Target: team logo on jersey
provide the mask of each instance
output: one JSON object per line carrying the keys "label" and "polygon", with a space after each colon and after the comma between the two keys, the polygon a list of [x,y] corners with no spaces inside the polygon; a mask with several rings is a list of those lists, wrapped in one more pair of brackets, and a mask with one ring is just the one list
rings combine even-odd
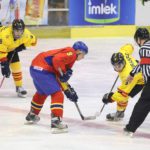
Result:
{"label": "team logo on jersey", "polygon": [[68,52],[67,55],[68,56],[70,56],[74,54],[72,52]]}

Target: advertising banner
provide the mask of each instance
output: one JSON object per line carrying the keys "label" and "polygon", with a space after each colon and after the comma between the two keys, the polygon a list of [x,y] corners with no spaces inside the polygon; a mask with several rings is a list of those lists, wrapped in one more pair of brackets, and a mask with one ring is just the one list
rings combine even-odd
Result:
{"label": "advertising banner", "polygon": [[16,8],[18,5],[19,7],[19,14],[20,18],[24,20],[26,25],[47,25],[48,23],[48,0],[0,0],[0,20],[2,23],[3,24],[7,24],[11,23],[14,18],[16,18],[15,14]]}
{"label": "advertising banner", "polygon": [[135,24],[135,0],[92,0],[76,0],[74,1],[70,1],[69,6],[69,25],[101,25],[120,24]]}

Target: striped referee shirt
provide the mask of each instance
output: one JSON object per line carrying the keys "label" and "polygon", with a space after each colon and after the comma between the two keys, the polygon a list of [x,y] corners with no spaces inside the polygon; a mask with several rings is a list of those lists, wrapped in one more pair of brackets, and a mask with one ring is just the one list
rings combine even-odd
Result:
{"label": "striped referee shirt", "polygon": [[141,71],[144,77],[145,83],[147,82],[148,78],[150,78],[150,40],[146,42],[145,41],[144,45],[142,45],[139,51],[140,59],[141,59],[139,64],[130,72],[130,75],[133,76],[137,73]]}

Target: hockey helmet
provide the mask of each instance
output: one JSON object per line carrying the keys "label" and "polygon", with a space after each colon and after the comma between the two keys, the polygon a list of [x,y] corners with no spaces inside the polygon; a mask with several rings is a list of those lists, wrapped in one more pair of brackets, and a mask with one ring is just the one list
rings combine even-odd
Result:
{"label": "hockey helmet", "polygon": [[12,26],[13,30],[23,30],[24,32],[25,25],[22,19],[14,19],[12,23]]}
{"label": "hockey helmet", "polygon": [[124,62],[124,57],[122,53],[118,52],[119,53],[114,53],[111,58],[111,63],[112,65],[119,64]]}
{"label": "hockey helmet", "polygon": [[134,36],[135,41],[137,42],[138,38],[141,39],[149,39],[150,38],[149,31],[145,28],[138,28],[135,33]]}
{"label": "hockey helmet", "polygon": [[114,53],[111,58],[111,64],[113,65],[114,69],[114,70],[119,72],[124,68],[125,64],[125,62],[124,57],[122,53],[118,52],[119,53]]}
{"label": "hockey helmet", "polygon": [[14,19],[12,23],[13,35],[14,39],[17,39],[21,38],[21,37],[23,34],[25,27],[25,25],[22,19]]}
{"label": "hockey helmet", "polygon": [[80,50],[80,51],[85,53],[86,55],[88,53],[88,49],[87,45],[83,42],[82,41],[78,41],[74,43],[73,46],[72,46],[74,50]]}

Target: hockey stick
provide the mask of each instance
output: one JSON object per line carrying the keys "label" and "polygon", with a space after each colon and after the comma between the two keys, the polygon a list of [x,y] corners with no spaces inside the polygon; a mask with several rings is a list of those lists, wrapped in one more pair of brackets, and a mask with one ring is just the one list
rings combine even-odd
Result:
{"label": "hockey stick", "polygon": [[[4,75],[3,77],[0,84],[0,88],[1,88],[6,77]],[[10,64],[11,63],[16,51],[14,51],[11,58],[9,62],[9,66]]]}
{"label": "hockey stick", "polygon": [[3,77],[0,84],[0,89],[2,87],[5,77],[4,75]]}
{"label": "hockey stick", "polygon": [[[77,102],[74,102],[75,105],[82,120],[93,120],[97,118],[94,116],[89,116],[85,117],[82,113]],[[61,69],[62,68],[58,68],[58,70],[61,76],[63,75],[63,73]],[[68,84],[69,86],[69,84],[67,81],[66,83],[68,87],[68,90],[69,88]]]}
{"label": "hockey stick", "polygon": [[83,116],[83,113],[82,115],[81,111],[77,102],[74,102],[77,109],[82,120],[95,120],[96,118],[96,116],[85,116],[87,117]]}
{"label": "hockey stick", "polygon": [[[100,111],[101,112],[96,112],[94,116],[90,116],[86,117],[83,116],[79,108],[77,103],[75,103],[79,113],[83,121],[84,120],[93,120],[100,116],[106,104],[103,105]],[[118,75],[109,93],[112,92],[113,89],[116,84],[117,80],[118,82],[119,75]]]}
{"label": "hockey stick", "polygon": [[[101,108],[100,112],[96,112],[95,115],[97,117],[99,117],[101,114],[106,104],[103,104],[102,108]],[[119,75],[118,75],[111,89],[109,93],[112,92],[113,89],[116,84],[117,80],[118,82]]]}

